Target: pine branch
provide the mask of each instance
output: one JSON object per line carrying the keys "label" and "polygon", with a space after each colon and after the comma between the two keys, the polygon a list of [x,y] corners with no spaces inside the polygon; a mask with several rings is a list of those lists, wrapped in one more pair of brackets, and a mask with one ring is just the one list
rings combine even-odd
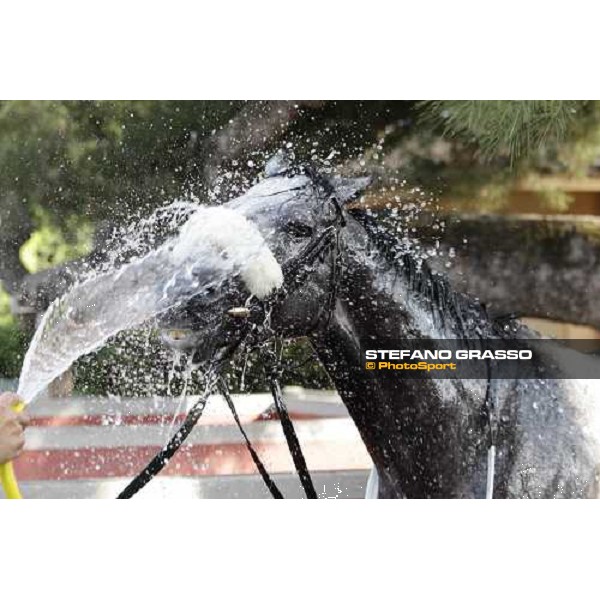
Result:
{"label": "pine branch", "polygon": [[514,101],[427,101],[419,103],[422,121],[442,129],[445,136],[458,137],[469,143],[477,145],[482,156],[489,160],[501,156],[507,156],[512,163],[531,154],[543,146],[558,144],[567,140],[573,131],[581,121],[581,117],[595,107],[591,107],[592,103],[585,101],[562,101],[540,100]]}

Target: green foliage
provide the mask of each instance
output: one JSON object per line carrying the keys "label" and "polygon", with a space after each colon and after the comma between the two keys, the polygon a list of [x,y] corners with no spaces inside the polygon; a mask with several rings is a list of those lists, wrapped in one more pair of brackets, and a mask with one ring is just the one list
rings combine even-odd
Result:
{"label": "green foliage", "polygon": [[157,205],[167,193],[179,193],[201,164],[203,151],[202,140],[239,109],[241,102],[179,102],[129,101],[107,102],[75,101],[48,102],[36,101],[1,101],[0,106],[0,187],[4,194],[13,192],[31,207],[40,206],[45,208],[59,226],[63,225],[62,217],[67,213],[94,219],[122,216],[141,204]]}
{"label": "green foliage", "polygon": [[520,159],[525,158],[545,146],[554,146],[568,140],[580,121],[594,109],[593,103],[582,101],[560,101],[532,100],[530,101],[430,101],[422,104],[424,119],[442,128],[445,135],[459,137],[476,147],[481,154],[488,159],[500,156],[507,156],[513,163]]}
{"label": "green foliage", "polygon": [[0,326],[5,326],[10,325],[14,322],[14,318],[11,313],[10,306],[10,296],[6,293],[0,281]]}
{"label": "green foliage", "polygon": [[[40,206],[54,225],[64,232],[70,228],[67,216],[73,215],[92,223],[108,218],[115,221],[149,210],[186,190],[199,192],[202,182],[202,169],[209,151],[205,140],[240,112],[243,102],[111,101],[65,101],[45,102],[1,101],[0,106],[0,187],[3,196],[12,195],[27,204],[30,214],[37,218]],[[338,161],[386,138],[386,153],[401,155],[400,169],[410,183],[423,185],[432,191],[447,190],[451,196],[473,195],[480,187],[512,180],[526,170],[536,170],[539,166],[581,171],[600,148],[600,119],[597,101],[512,101],[342,102],[323,102],[302,108],[286,135],[293,140],[298,159],[306,159],[317,148],[328,154],[334,148]],[[450,143],[443,147],[440,134]],[[244,144],[244,138],[230,142]]]}
{"label": "green foliage", "polygon": [[15,378],[19,375],[26,344],[26,337],[20,329],[10,311],[10,297],[4,290],[0,283],[0,377],[11,378]]}
{"label": "green foliage", "polygon": [[17,378],[20,372],[24,349],[23,341],[19,329],[14,325],[0,325],[0,377],[7,378]]}
{"label": "green foliage", "polygon": [[515,184],[523,179],[536,182],[537,195],[547,209],[560,212],[568,209],[574,198],[543,179],[547,175],[575,178],[597,174],[591,166],[600,157],[600,103],[596,101],[452,101],[419,101],[414,108],[417,118],[391,137],[391,155],[401,156],[403,174],[409,181],[452,201],[458,210],[495,211],[504,208]]}
{"label": "green foliage", "polygon": [[[285,341],[281,354],[281,365],[282,369],[281,380],[282,385],[292,385],[315,389],[333,388],[333,385],[326,372],[319,362],[307,338],[297,338],[297,339]],[[258,392],[268,391],[265,370],[265,358],[258,352],[251,355],[245,359],[239,359],[229,370],[229,382],[233,390],[240,390],[240,385],[245,391]]]}
{"label": "green foliage", "polygon": [[85,256],[93,250],[93,225],[83,218],[76,215],[70,215],[64,219],[63,225],[60,229],[55,225],[47,212],[38,207],[35,211],[37,216],[38,226],[28,240],[20,247],[20,261],[30,273],[35,273],[58,265],[64,262]]}
{"label": "green foliage", "polygon": [[27,340],[18,326],[14,321],[8,321],[0,320],[0,377],[11,378],[17,378],[20,373],[22,362],[26,348]]}
{"label": "green foliage", "polygon": [[[80,358],[75,365],[75,387],[81,394],[104,395],[110,394],[128,396],[164,395],[167,390],[167,376],[170,366],[171,354],[159,341],[156,330],[143,328],[120,333],[99,351]],[[181,382],[176,382],[172,389],[173,393],[181,390]]]}
{"label": "green foliage", "polygon": [[[83,357],[75,364],[75,387],[81,394],[102,395],[112,394],[121,396],[178,395],[182,392],[187,377],[187,391],[191,394],[201,393],[204,383],[200,371],[196,370],[186,377],[187,357],[182,357],[178,366],[173,366],[174,354],[161,343],[156,330],[150,328],[129,331],[119,334],[98,352]],[[330,388],[334,386],[316,359],[308,341],[302,338],[285,344],[282,355],[283,371],[281,381],[283,385],[298,385],[309,388]],[[268,392],[265,375],[264,358],[259,352],[247,357],[237,359],[224,373],[233,392]]]}

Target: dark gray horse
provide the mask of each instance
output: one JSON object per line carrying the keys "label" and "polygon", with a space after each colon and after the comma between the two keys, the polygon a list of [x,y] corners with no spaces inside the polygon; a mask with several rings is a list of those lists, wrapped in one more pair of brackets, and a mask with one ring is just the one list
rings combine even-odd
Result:
{"label": "dark gray horse", "polygon": [[[373,460],[378,476],[378,496],[382,498],[477,498],[486,496],[489,421],[484,410],[488,380],[386,378],[362,370],[361,342],[383,339],[439,339],[469,336],[488,338],[529,335],[516,327],[509,333],[490,320],[477,301],[452,292],[444,281],[394,246],[360,208],[346,209],[348,202],[356,199],[369,182],[365,179],[334,179],[306,173],[291,174],[272,168],[270,175],[245,194],[225,205],[255,223],[288,276],[283,290],[273,295],[268,314],[269,332],[284,339],[307,335],[350,413]],[[494,498],[597,497],[600,460],[600,412],[594,390],[596,381],[538,380],[497,380],[492,382],[496,436]],[[229,309],[244,306],[250,294],[239,281],[234,291],[217,289],[164,318],[168,325],[195,329],[191,339],[198,360],[208,360],[232,342],[237,330]]]}

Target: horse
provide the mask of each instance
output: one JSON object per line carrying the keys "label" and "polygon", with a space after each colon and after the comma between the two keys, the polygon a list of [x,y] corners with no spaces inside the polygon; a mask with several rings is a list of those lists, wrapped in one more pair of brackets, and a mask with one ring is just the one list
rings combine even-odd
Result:
{"label": "horse", "polygon": [[[478,300],[452,290],[446,280],[378,226],[378,219],[361,206],[360,197],[369,184],[368,177],[344,178],[307,169],[293,171],[267,165],[266,176],[240,196],[221,205],[243,216],[257,227],[274,256],[282,266],[285,282],[257,302],[262,308],[257,319],[249,283],[238,278],[215,288],[161,317],[163,329],[191,330],[190,345],[196,363],[209,361],[229,348],[233,353],[248,331],[259,331],[274,339],[308,338],[348,410],[375,465],[368,487],[372,498],[484,498],[490,483],[490,468],[494,468],[489,497],[500,498],[583,498],[599,496],[600,434],[600,408],[594,396],[594,382],[553,379],[487,379],[383,377],[365,370],[361,346],[382,339],[440,340],[451,338],[509,339],[536,335],[520,324],[492,319]],[[493,422],[495,457],[490,467],[490,430]]]}

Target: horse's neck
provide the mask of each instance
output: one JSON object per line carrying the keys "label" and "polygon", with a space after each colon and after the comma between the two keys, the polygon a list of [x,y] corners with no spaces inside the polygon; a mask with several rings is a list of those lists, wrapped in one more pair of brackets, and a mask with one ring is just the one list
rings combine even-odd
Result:
{"label": "horse's neck", "polygon": [[[473,401],[473,394],[467,394],[467,405],[448,401],[448,391],[456,398],[462,383],[385,377],[365,372],[359,343],[384,339],[421,338],[440,338],[444,336],[426,303],[420,300],[403,277],[376,252],[366,253],[360,231],[355,231],[345,260],[345,273],[339,292],[335,310],[328,328],[314,337],[317,350],[346,405],[378,469],[383,485],[391,496],[405,495],[416,497],[443,495],[450,496],[463,494],[464,479],[459,466],[450,464],[460,453],[459,445],[465,443],[467,439],[456,439],[466,420],[472,420],[476,446],[479,435],[483,439],[483,432],[478,431],[476,413],[479,404]],[[445,481],[441,481],[440,474],[444,473]]]}
{"label": "horse's neck", "polygon": [[[360,342],[377,342],[383,340],[398,340],[410,338],[425,339],[445,339],[450,332],[452,337],[465,326],[463,316],[456,315],[456,310],[448,311],[441,317],[443,310],[431,299],[434,294],[417,291],[413,282],[409,281],[410,276],[417,277],[414,273],[409,276],[402,272],[403,268],[386,260],[380,250],[374,249],[363,227],[354,223],[346,234],[343,260],[344,268],[338,291],[336,307],[333,317],[334,327],[342,337]],[[435,284],[424,276],[423,290]],[[354,343],[354,350],[360,354],[360,348]],[[397,261],[402,265],[402,257]]]}

